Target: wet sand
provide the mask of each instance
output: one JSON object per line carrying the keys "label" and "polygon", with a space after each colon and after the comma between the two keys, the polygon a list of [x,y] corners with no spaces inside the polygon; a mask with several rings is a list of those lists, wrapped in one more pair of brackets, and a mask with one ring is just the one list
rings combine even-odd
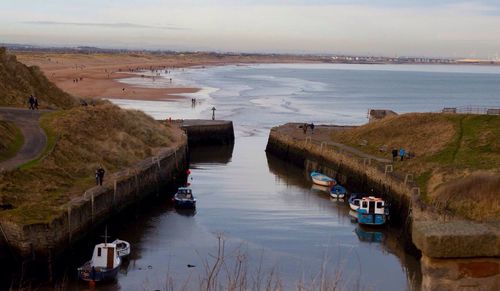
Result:
{"label": "wet sand", "polygon": [[213,66],[242,63],[277,63],[320,62],[321,59],[308,57],[292,56],[255,55],[251,56],[206,54],[207,53],[177,54],[168,54],[162,55],[142,53],[87,54],[69,53],[16,53],[19,60],[29,66],[38,66],[52,82],[65,91],[79,98],[102,98],[157,101],[182,98],[180,94],[197,92],[200,88],[184,87],[178,85],[174,82],[161,88],[146,88],[123,83],[118,81],[124,78],[141,76],[143,71],[147,71],[148,75],[143,78],[153,78],[156,74],[180,70],[186,67],[203,66]]}

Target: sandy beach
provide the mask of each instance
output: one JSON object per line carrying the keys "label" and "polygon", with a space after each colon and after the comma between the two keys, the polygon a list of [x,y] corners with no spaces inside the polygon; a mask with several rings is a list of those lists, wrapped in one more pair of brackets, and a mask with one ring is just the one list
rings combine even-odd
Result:
{"label": "sandy beach", "polygon": [[174,83],[172,87],[162,88],[147,88],[120,83],[118,79],[141,76],[141,71],[173,71],[188,67],[199,66],[213,66],[243,63],[266,63],[321,62],[318,58],[294,56],[254,55],[222,55],[201,53],[181,54],[171,54],[159,55],[144,53],[139,54],[129,53],[120,53],[108,54],[98,53],[94,54],[29,52],[31,53],[16,53],[19,60],[29,66],[34,65],[40,67],[47,77],[59,87],[65,91],[77,97],[84,98],[103,98],[158,101],[182,98],[179,94],[197,92],[200,88],[180,87]]}

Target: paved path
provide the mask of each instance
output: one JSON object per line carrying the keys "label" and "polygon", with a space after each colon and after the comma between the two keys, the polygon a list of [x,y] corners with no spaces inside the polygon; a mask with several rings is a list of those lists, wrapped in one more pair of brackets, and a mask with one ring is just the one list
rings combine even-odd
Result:
{"label": "paved path", "polygon": [[315,127],[313,135],[310,129],[304,135],[303,129],[298,127],[303,124],[295,123],[289,123],[278,127],[278,132],[289,136],[297,140],[304,140],[308,137],[310,137],[312,142],[319,145],[323,142],[326,142],[327,145],[336,147],[360,157],[364,158],[368,158],[374,160],[384,163],[390,163],[393,162],[389,159],[381,158],[364,152],[356,148],[332,141],[331,138],[332,131],[354,128],[354,126],[339,126],[319,125]]}
{"label": "paved path", "polygon": [[0,171],[14,169],[19,166],[34,159],[40,155],[44,149],[47,142],[47,138],[44,131],[42,129],[39,124],[39,119],[42,113],[50,111],[48,110],[37,110],[35,111],[27,109],[0,107],[0,120],[3,120],[13,122],[21,131],[24,137],[24,143],[21,148],[15,156],[8,160],[0,162]]}

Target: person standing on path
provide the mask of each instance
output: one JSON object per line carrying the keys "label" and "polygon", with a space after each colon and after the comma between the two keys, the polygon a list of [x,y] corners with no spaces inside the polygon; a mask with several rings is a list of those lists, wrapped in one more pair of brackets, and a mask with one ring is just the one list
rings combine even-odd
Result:
{"label": "person standing on path", "polygon": [[404,159],[405,153],[406,153],[404,149],[402,148],[400,148],[399,153],[401,161],[405,160]]}
{"label": "person standing on path", "polygon": [[34,100],[34,109],[38,110],[38,107],[39,105],[37,97],[35,95]]}
{"label": "person standing on path", "polygon": [[399,151],[395,148],[393,148],[391,154],[392,152],[392,160],[395,161],[397,160],[398,152]]}
{"label": "person standing on path", "polygon": [[31,96],[30,94],[29,100],[28,98],[29,108],[30,110],[34,110],[35,108],[35,99],[32,94]]}
{"label": "person standing on path", "polygon": [[96,177],[96,185],[98,185],[102,186],[103,181],[105,173],[105,171],[101,165],[96,171],[95,175]]}

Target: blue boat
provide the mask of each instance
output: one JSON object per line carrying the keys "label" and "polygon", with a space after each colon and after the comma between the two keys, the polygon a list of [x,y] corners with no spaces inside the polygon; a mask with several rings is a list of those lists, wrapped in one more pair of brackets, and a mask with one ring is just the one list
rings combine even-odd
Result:
{"label": "blue boat", "polygon": [[175,194],[173,199],[175,204],[175,207],[180,208],[195,208],[196,206],[196,200],[194,197],[191,189],[186,187],[179,187],[177,193]]}
{"label": "blue boat", "polygon": [[338,185],[334,185],[330,190],[330,195],[332,198],[336,198],[340,199],[344,198],[347,192],[345,188],[343,186],[336,184]]}
{"label": "blue boat", "polygon": [[314,184],[316,184],[322,186],[326,186],[331,187],[335,185],[336,185],[336,183],[335,179],[321,173],[313,171],[313,172],[310,173],[310,176]]}
{"label": "blue boat", "polygon": [[389,214],[389,210],[385,203],[381,198],[377,198],[373,196],[370,196],[361,198],[359,208],[356,210],[358,223],[362,225],[380,226],[385,224],[387,220]]}

